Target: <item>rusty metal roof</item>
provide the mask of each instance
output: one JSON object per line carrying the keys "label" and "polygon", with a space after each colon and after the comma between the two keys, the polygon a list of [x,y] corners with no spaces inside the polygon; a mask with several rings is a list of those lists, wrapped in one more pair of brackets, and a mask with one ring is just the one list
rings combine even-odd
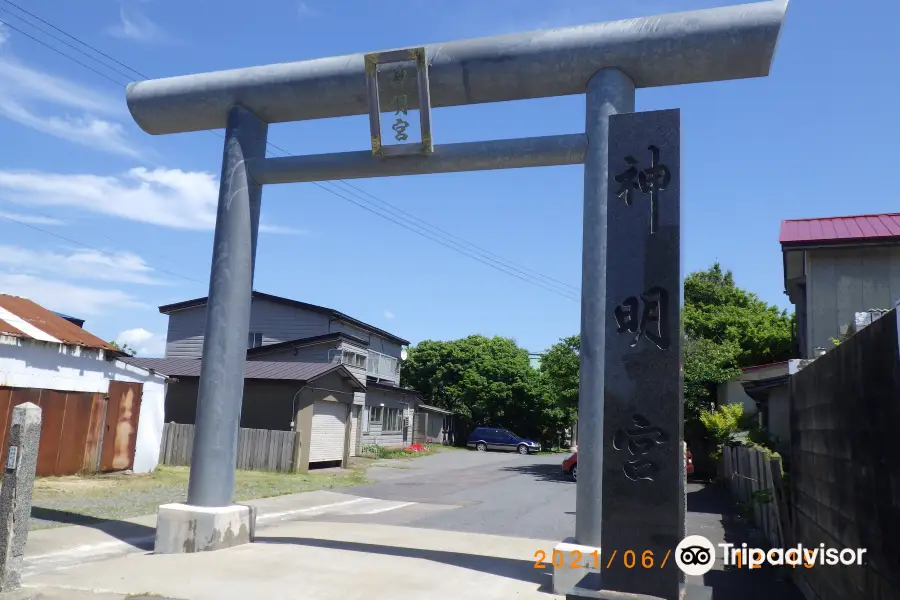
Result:
{"label": "rusty metal roof", "polygon": [[782,221],[779,242],[786,245],[801,245],[811,243],[836,243],[851,244],[855,242],[872,242],[896,240],[900,241],[900,213],[876,214],[839,217],[786,220]]}
{"label": "rusty metal roof", "polygon": [[[245,362],[245,379],[287,380],[304,382],[311,381],[334,371],[340,372],[351,379],[361,391],[365,391],[365,385],[341,364],[331,363],[283,362],[270,361],[250,360]],[[127,357],[119,359],[124,362],[171,377],[199,377],[202,363],[202,359],[178,358],[151,358]]]}
{"label": "rusty metal roof", "polygon": [[121,352],[112,345],[53,312],[28,299],[10,295],[0,294],[0,334],[19,338],[108,350],[114,352]]}

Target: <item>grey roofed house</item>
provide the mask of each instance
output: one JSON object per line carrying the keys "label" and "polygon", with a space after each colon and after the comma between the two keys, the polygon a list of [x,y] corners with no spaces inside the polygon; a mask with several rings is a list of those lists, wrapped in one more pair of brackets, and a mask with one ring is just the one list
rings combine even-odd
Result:
{"label": "grey roofed house", "polygon": [[[245,371],[244,378],[250,380],[285,380],[299,382],[309,382],[324,376],[332,372],[337,372],[344,377],[351,378],[358,388],[364,390],[366,385],[343,365],[330,363],[275,362],[247,360],[245,364]],[[184,377],[199,377],[203,360],[197,359],[180,359],[125,357],[123,361],[148,370],[173,378]]]}
{"label": "grey roofed house", "polygon": [[[304,470],[312,463],[338,463],[344,466],[359,446],[355,442],[358,430],[358,407],[353,404],[356,394],[365,392],[365,383],[342,363],[246,360],[244,367],[244,382],[240,421],[240,428],[298,432],[300,447],[297,468]],[[168,377],[165,398],[165,422],[195,425],[202,359],[190,358],[149,358],[125,357],[123,361]]]}
{"label": "grey roofed house", "polygon": [[[372,332],[389,339],[401,345],[409,345],[410,342],[386,331],[363,322],[331,308],[320,306],[260,292],[254,290],[251,297],[255,300],[265,300],[270,302],[326,315],[335,320],[342,321],[364,330]],[[177,311],[206,305],[208,297],[202,297],[161,306],[159,308],[160,313],[169,315]]]}

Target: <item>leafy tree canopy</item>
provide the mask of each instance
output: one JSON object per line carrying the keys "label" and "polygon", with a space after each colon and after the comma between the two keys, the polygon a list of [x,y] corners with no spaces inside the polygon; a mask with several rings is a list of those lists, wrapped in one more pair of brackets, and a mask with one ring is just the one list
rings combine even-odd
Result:
{"label": "leafy tree canopy", "polygon": [[724,271],[718,262],[707,270],[691,273],[686,279],[684,285],[684,325],[685,333],[689,339],[707,339],[735,350],[736,366],[742,367],[782,361],[790,358],[793,326],[793,317],[760,299],[757,295],[737,287],[731,271]]}
{"label": "leafy tree canopy", "polygon": [[453,410],[475,426],[492,426],[508,428],[523,436],[553,441],[570,422],[566,420],[566,412],[555,403],[540,372],[531,367],[527,350],[518,347],[514,341],[508,338],[473,335],[462,339],[450,341],[425,340],[411,349],[401,371],[401,383],[421,392],[428,402],[442,408]]}

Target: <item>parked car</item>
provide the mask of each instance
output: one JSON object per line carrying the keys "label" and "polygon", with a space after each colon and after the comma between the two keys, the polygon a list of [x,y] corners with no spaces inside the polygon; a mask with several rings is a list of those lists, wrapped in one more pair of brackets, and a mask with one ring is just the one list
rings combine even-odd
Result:
{"label": "parked car", "polygon": [[541,447],[539,443],[520,437],[508,430],[501,428],[478,427],[470,435],[467,442],[468,448],[474,448],[479,451],[495,450],[506,451],[515,451],[522,455],[540,451]]}
{"label": "parked car", "polygon": [[[565,459],[561,464],[563,473],[572,475],[573,480],[577,481],[577,451],[576,451]],[[690,451],[686,450],[685,459],[686,457],[686,473],[689,475],[694,472],[694,466],[692,460],[692,455]]]}

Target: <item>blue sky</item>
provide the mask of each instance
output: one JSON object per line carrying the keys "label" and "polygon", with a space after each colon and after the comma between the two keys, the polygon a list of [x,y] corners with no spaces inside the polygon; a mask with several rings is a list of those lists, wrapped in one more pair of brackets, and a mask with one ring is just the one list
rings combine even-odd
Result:
{"label": "blue sky", "polygon": [[[206,132],[158,137],[141,133],[126,111],[123,88],[6,27],[0,31],[0,217],[0,289],[87,320],[86,328],[106,338],[128,341],[145,356],[160,353],[167,323],[157,305],[206,295],[222,140]],[[734,271],[738,283],[785,309],[778,232],[781,219],[897,211],[892,140],[900,128],[893,58],[900,56],[900,39],[893,30],[900,8],[889,0],[853,4],[834,0],[793,0],[770,78],[638,91],[637,110],[682,108],[685,270],[703,269],[718,260]],[[345,0],[268,0],[252,11],[236,0],[93,0],[16,0],[17,4],[151,78],[296,60],[716,6],[726,2],[710,0],[437,0],[413,5]],[[414,341],[455,338],[475,333],[510,337],[537,352],[579,329],[579,302],[515,278],[404,229],[309,183],[267,187],[264,196],[255,289],[332,307]],[[354,186],[483,249],[576,288],[580,285],[582,178],[580,166],[353,181]],[[582,132],[583,96],[435,110],[435,143]],[[362,117],[271,126],[269,140],[295,154],[365,149],[369,143],[366,118]],[[0,0],[0,19],[47,42],[123,83],[131,79],[102,67],[24,24],[15,8]],[[331,188],[361,203],[377,201],[340,185]]]}

